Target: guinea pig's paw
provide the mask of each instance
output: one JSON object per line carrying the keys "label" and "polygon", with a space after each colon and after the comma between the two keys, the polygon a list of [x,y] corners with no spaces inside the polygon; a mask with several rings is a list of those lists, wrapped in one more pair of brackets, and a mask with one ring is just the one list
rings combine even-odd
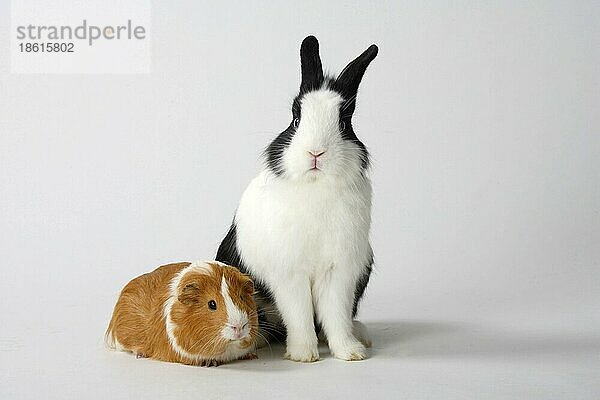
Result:
{"label": "guinea pig's paw", "polygon": [[348,361],[358,361],[363,360],[367,358],[367,351],[365,345],[355,338],[350,338],[343,340],[339,341],[329,340],[329,345],[332,355],[337,358]]}
{"label": "guinea pig's paw", "polygon": [[252,360],[257,359],[259,358],[257,354],[253,352],[251,352],[244,355],[245,356],[240,357],[240,360]]}
{"label": "guinea pig's paw", "polygon": [[296,345],[292,344],[288,344],[284,358],[293,361],[310,363],[308,362],[314,362],[319,360],[319,354],[318,349],[316,344],[313,345],[301,344]]}
{"label": "guinea pig's paw", "polygon": [[137,359],[146,358],[150,357],[149,356],[143,353],[135,353],[136,360]]}
{"label": "guinea pig's paw", "polygon": [[205,367],[216,367],[220,365],[221,364],[219,361],[215,360],[203,360],[200,362],[200,366]]}

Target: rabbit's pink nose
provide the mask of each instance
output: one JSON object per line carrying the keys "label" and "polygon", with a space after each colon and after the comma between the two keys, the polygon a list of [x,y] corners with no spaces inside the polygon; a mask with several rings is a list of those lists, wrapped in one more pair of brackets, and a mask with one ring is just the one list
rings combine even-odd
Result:
{"label": "rabbit's pink nose", "polygon": [[309,154],[314,157],[317,158],[323,155],[326,151],[308,151]]}

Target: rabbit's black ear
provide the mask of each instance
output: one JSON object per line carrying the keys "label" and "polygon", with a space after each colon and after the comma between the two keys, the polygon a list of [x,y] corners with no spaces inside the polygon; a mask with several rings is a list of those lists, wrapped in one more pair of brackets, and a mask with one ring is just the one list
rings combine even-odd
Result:
{"label": "rabbit's black ear", "polygon": [[308,36],[303,41],[300,48],[301,68],[301,92],[305,93],[311,90],[318,89],[322,84],[324,79],[321,61],[319,54],[319,44],[317,39],[313,36]]}
{"label": "rabbit's black ear", "polygon": [[360,82],[368,66],[378,53],[378,47],[373,44],[359,56],[347,65],[336,80],[336,87],[341,91],[344,98],[348,100],[352,99],[356,96]]}

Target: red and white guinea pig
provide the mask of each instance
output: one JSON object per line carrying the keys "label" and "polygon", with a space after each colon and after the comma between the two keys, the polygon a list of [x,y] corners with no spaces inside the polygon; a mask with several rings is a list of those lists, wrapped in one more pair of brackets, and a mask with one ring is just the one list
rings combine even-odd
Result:
{"label": "red and white guinea pig", "polygon": [[232,360],[257,358],[254,352],[258,327],[256,304],[253,296],[254,290],[253,281],[235,268],[215,261],[210,262],[178,263],[165,265],[132,280],[124,287],[116,304],[106,335],[106,342],[110,348],[134,353],[138,357],[149,357],[154,359],[191,365],[215,366]]}

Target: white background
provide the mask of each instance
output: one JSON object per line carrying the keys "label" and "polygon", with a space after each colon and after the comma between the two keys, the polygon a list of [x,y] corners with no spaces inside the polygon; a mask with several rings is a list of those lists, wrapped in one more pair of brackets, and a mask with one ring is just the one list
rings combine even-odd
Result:
{"label": "white background", "polygon": [[[139,75],[11,75],[8,50],[9,2],[2,0],[0,11],[0,253],[2,257],[0,359],[0,398],[270,398],[344,398],[536,399],[598,399],[600,386],[600,7],[597,2],[503,2],[499,4],[428,2],[301,2],[260,5],[192,1],[152,3],[152,73]],[[119,291],[128,280],[165,262],[212,258],[229,225],[240,194],[258,168],[261,149],[290,122],[289,105],[299,85],[299,44],[308,33],[319,37],[324,66],[336,73],[373,42],[381,49],[362,82],[354,123],[356,131],[372,152],[374,189],[373,242],[377,266],[359,315],[373,333],[375,343],[370,360],[353,364],[331,359],[324,348],[321,361],[308,366],[281,360],[283,347],[262,350],[260,359],[207,370],[136,359],[104,350],[101,340]]]}

